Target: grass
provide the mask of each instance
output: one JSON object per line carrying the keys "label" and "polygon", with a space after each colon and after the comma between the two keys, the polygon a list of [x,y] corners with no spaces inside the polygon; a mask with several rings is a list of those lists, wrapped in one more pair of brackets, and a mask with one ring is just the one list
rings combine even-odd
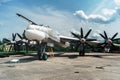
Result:
{"label": "grass", "polygon": [[15,52],[13,51],[7,52],[9,51],[0,51],[0,55],[10,55],[23,54],[34,54],[38,52],[34,51],[28,51],[28,53],[26,53],[26,51]]}

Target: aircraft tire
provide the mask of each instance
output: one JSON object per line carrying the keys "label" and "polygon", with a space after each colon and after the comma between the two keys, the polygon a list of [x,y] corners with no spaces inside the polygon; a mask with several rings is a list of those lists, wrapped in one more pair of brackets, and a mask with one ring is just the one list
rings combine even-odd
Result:
{"label": "aircraft tire", "polygon": [[42,54],[38,53],[38,59],[41,60],[42,60],[41,55]]}
{"label": "aircraft tire", "polygon": [[48,59],[48,55],[45,53],[44,53],[42,58],[43,60],[47,60]]}

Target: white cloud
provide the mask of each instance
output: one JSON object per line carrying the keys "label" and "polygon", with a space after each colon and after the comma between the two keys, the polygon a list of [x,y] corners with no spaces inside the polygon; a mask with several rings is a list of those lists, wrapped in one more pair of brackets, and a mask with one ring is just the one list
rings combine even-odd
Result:
{"label": "white cloud", "polygon": [[116,13],[116,10],[114,9],[108,9],[106,8],[102,10],[102,13],[106,16],[111,16]]}
{"label": "white cloud", "polygon": [[[103,24],[108,24],[116,20],[118,16],[118,13],[120,16],[120,8],[119,10],[120,4],[120,0],[112,0],[115,2],[116,6],[116,8],[112,9],[103,8],[102,10],[102,6],[107,4],[104,3],[106,3],[110,0],[104,0],[106,1],[102,1],[98,7],[98,8],[93,11],[92,14],[87,15],[83,10],[79,10],[74,13],[74,15],[75,15],[81,20],[86,20],[86,21],[98,23]],[[95,14],[96,13],[98,14]]]}
{"label": "white cloud", "polygon": [[99,15],[92,14],[88,16],[88,18],[90,21],[99,22],[105,22],[109,21],[106,17]]}
{"label": "white cloud", "polygon": [[85,11],[80,10],[78,11],[77,11],[73,14],[76,15],[81,15],[78,17],[81,17],[83,19],[88,19],[88,16],[83,12]]}
{"label": "white cloud", "polygon": [[114,0],[115,4],[119,7],[120,7],[120,0]]}
{"label": "white cloud", "polygon": [[102,15],[94,14],[86,15],[84,11],[80,10],[75,12],[74,15],[78,16],[80,19],[81,20],[85,20],[94,22],[98,23],[102,23],[105,24],[113,21],[115,19],[111,17],[112,16],[115,12],[115,11],[110,12],[110,11],[106,9],[106,10],[103,11],[107,11],[102,14],[108,15],[106,14],[112,15],[110,16],[108,17],[106,17]]}

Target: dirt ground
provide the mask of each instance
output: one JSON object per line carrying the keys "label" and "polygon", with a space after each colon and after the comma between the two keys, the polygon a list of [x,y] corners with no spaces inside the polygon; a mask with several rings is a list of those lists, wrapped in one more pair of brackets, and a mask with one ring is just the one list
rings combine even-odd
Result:
{"label": "dirt ground", "polygon": [[[120,54],[110,53],[87,53],[86,56],[82,57],[79,57],[77,53],[59,53],[61,54],[56,53],[55,57],[49,57],[47,61],[38,61],[36,56],[25,55],[27,56],[21,55],[11,55],[10,57],[0,58],[0,80],[120,80]],[[12,62],[10,61],[14,59],[20,60],[16,62]]]}

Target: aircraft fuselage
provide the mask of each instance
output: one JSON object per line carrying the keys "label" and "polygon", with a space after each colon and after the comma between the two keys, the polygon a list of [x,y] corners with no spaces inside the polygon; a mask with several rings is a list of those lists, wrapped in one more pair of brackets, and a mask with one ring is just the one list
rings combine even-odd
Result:
{"label": "aircraft fuselage", "polygon": [[51,28],[43,26],[35,25],[30,25],[25,31],[25,36],[30,40],[44,41],[47,41],[48,38],[51,38],[58,42],[60,42],[60,38],[59,38],[58,34],[54,34],[53,30]]}

